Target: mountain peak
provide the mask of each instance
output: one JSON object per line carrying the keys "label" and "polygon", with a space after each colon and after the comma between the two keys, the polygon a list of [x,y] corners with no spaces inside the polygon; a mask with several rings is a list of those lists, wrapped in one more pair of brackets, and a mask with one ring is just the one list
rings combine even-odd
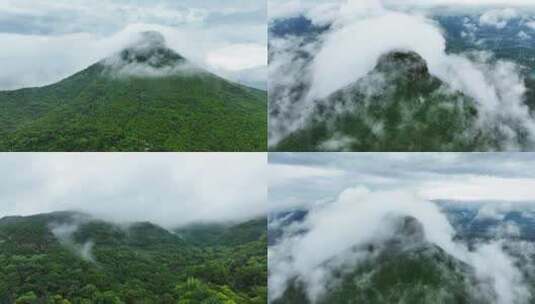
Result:
{"label": "mountain peak", "polygon": [[157,47],[161,47],[165,48],[166,46],[166,42],[165,38],[160,32],[154,31],[143,31],[145,32],[140,32],[139,35],[138,39],[133,43],[133,47],[138,48],[144,49],[148,49]]}
{"label": "mountain peak", "polygon": [[138,38],[130,45],[119,53],[120,61],[127,64],[136,63],[144,64],[154,68],[159,68],[178,65],[177,64],[186,62],[184,58],[174,51],[167,47],[165,38],[161,33],[154,31],[148,31],[140,33]]}
{"label": "mountain peak", "polygon": [[417,53],[410,51],[393,51],[381,56],[376,66],[376,70],[385,73],[393,73],[397,75],[400,73],[412,79],[416,79],[428,77],[429,73],[426,61]]}

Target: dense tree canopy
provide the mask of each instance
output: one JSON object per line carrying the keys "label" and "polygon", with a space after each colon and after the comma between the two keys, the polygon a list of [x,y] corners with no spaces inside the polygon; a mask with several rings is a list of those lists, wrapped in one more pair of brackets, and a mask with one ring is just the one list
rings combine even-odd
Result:
{"label": "dense tree canopy", "polygon": [[[253,240],[246,238],[242,241],[235,239],[227,245],[224,234],[215,242],[191,242],[189,238],[194,238],[194,233],[189,233],[188,239],[149,223],[136,223],[126,227],[91,219],[76,224],[72,213],[55,213],[28,217],[11,217],[0,220],[0,303],[55,303],[98,303],[102,304],[137,303],[226,303],[267,303],[266,220],[256,220],[240,225],[226,227],[239,233],[241,225],[247,227],[257,235]],[[57,234],[54,227],[71,227],[67,225],[77,225],[70,235]],[[214,229],[213,234],[221,234]]]}

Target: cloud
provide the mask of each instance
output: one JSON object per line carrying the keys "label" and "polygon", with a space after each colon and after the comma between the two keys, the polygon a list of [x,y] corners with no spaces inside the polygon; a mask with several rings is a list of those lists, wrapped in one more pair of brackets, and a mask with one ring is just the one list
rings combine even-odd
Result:
{"label": "cloud", "polygon": [[517,35],[519,39],[524,40],[528,40],[532,38],[531,36],[524,31],[520,31]]}
{"label": "cloud", "polygon": [[292,180],[297,180],[306,178],[329,177],[338,177],[343,175],[343,171],[338,170],[334,169],[318,168],[303,166],[275,164],[270,167],[270,184],[274,185],[277,183],[285,183]]}
{"label": "cloud", "polygon": [[527,178],[504,178],[492,176],[472,176],[463,179],[447,181],[431,181],[423,183],[421,194],[425,197],[431,199],[449,199],[463,201],[491,200],[504,201],[535,201],[535,191],[531,190],[535,188],[535,179]]}
{"label": "cloud", "polygon": [[[309,99],[324,98],[335,91],[361,78],[374,68],[380,56],[390,50],[398,49],[415,51],[426,59],[432,59],[445,52],[445,40],[438,29],[429,21],[423,18],[411,16],[399,13],[388,13],[377,17],[367,18],[344,26],[328,35],[321,49],[314,58],[312,69],[314,77],[312,84],[312,89],[309,94]],[[371,41],[368,37],[374,37]],[[350,41],[348,37],[353,37]]]}
{"label": "cloud", "polygon": [[[204,72],[201,69],[172,51],[163,51],[167,48],[164,36],[158,32],[152,31],[140,33],[138,39],[121,51],[99,62],[105,66],[103,74],[115,77],[162,77],[180,74],[181,75],[192,75]],[[142,62],[138,58],[143,58]]]}
{"label": "cloud", "polygon": [[531,22],[526,22],[526,23],[525,25],[529,28],[533,30],[535,30],[535,21],[529,21]]}
{"label": "cloud", "polygon": [[[262,74],[254,71],[251,81],[246,75],[251,68],[266,69],[265,51],[267,40],[265,19],[266,9],[261,1],[250,1],[234,0],[223,3],[210,0],[200,3],[188,0],[178,3],[174,1],[160,0],[150,2],[115,0],[97,4],[86,0],[47,2],[30,0],[20,1],[7,0],[0,10],[0,38],[10,47],[5,47],[0,50],[0,65],[4,68],[0,72],[0,90],[14,89],[31,86],[40,86],[53,83],[72,74],[121,49],[140,32],[154,30],[162,32],[173,49],[179,52],[198,65],[226,78],[248,84],[262,82],[265,88],[266,78],[258,79]],[[231,62],[226,65],[214,65],[208,59],[210,54],[226,53],[230,48],[234,51],[233,58],[245,58]]]}
{"label": "cloud", "polygon": [[0,166],[2,170],[0,177],[0,216],[15,215],[26,215],[65,210],[83,211],[102,219],[118,222],[149,221],[167,227],[172,227],[200,221],[217,222],[246,220],[266,214],[266,160],[264,154],[219,153],[213,154],[194,153],[166,154],[137,154],[109,153],[101,154],[83,153],[81,154],[5,154],[0,157]]}
{"label": "cloud", "polygon": [[[535,4],[529,0],[407,0],[405,5],[435,6],[452,5],[482,6],[498,6],[502,5],[507,6],[532,6]],[[386,1],[388,4],[397,2],[394,0],[388,0]]]}
{"label": "cloud", "polygon": [[207,63],[212,66],[226,70],[235,71],[254,68],[260,66],[267,65],[267,48],[264,46],[256,44],[234,44],[208,53],[207,58]]}
{"label": "cloud", "polygon": [[[367,8],[378,7],[381,3],[384,8],[400,10],[426,10],[430,9],[469,10],[478,10],[476,11],[486,10],[490,7],[499,7],[503,8],[518,7],[525,9],[532,9],[535,5],[532,0],[406,0],[402,1],[394,0],[351,0],[353,7],[365,7]],[[281,18],[288,18],[300,15],[311,16],[318,15],[311,12],[313,11],[318,12],[322,11],[327,14],[323,16],[337,17],[331,14],[349,2],[348,0],[310,0],[306,1],[300,0],[268,0],[269,10],[269,16],[271,20]]]}
{"label": "cloud", "polygon": [[50,223],[50,230],[54,236],[58,239],[61,244],[72,251],[86,261],[94,263],[95,259],[92,253],[92,249],[94,245],[93,241],[89,240],[81,244],[76,243],[73,237],[74,233],[79,229],[80,225],[88,221],[88,218],[73,218],[74,222],[70,223]]}
{"label": "cloud", "polygon": [[[268,248],[270,267],[269,282],[270,302],[282,295],[291,280],[296,279],[305,286],[308,296],[312,299],[320,299],[326,290],[339,283],[337,275],[374,256],[357,248],[368,243],[379,244],[396,235],[396,218],[407,216],[415,217],[423,226],[426,241],[440,247],[453,257],[471,266],[478,284],[470,288],[475,297],[482,297],[484,303],[528,303],[529,291],[526,286],[525,269],[534,269],[529,257],[533,250],[533,244],[514,240],[523,231],[514,223],[508,221],[507,213],[518,212],[522,218],[531,219],[535,206],[535,159],[535,153],[270,153],[269,166],[275,173],[270,177],[269,205],[277,215],[297,208],[309,212],[304,221],[289,225],[279,221],[271,221],[268,229],[282,231],[282,237]],[[486,241],[471,239],[470,249],[461,241],[445,213],[444,203],[435,203],[436,199],[444,199],[451,208],[467,208],[475,211],[475,220],[482,222],[490,220],[501,222],[489,228]],[[315,252],[311,256],[303,252]],[[331,232],[336,225],[336,234]]]}
{"label": "cloud", "polygon": [[492,26],[498,29],[503,29],[507,25],[510,20],[518,17],[518,12],[514,9],[508,8],[506,9],[496,9],[488,11],[481,15],[479,21],[480,25],[485,26]]}
{"label": "cloud", "polygon": [[[511,303],[527,303],[529,293],[520,271],[514,264],[514,260],[503,251],[500,242],[488,243],[469,250],[465,245],[453,241],[455,231],[445,216],[436,205],[419,197],[410,191],[371,191],[365,187],[358,186],[344,189],[334,201],[311,208],[305,221],[290,229],[301,233],[285,234],[282,240],[267,250],[270,264],[269,284],[270,288],[269,293],[270,301],[274,301],[282,295],[291,280],[296,279],[305,286],[308,298],[314,303],[321,299],[329,285],[336,284],[336,280],[333,274],[333,270],[350,269],[371,257],[368,250],[358,250],[370,244],[380,244],[398,235],[395,219],[410,216],[422,224],[426,241],[439,247],[455,258],[471,265],[480,284],[471,288],[475,297],[480,296],[480,290],[487,281],[495,295],[494,299],[486,298],[485,302],[502,304]],[[336,233],[332,233],[332,227],[337,227]],[[403,243],[404,247],[416,244]],[[488,294],[484,297],[492,297]]]}
{"label": "cloud", "polygon": [[[443,31],[435,21],[417,12],[402,12],[391,9],[391,2],[374,0],[339,2],[335,13],[317,14],[322,19],[317,22],[325,24],[325,15],[330,16],[331,29],[317,36],[314,42],[304,41],[294,38],[280,38],[284,43],[277,40],[271,43],[270,86],[270,106],[273,110],[270,119],[270,145],[275,145],[284,137],[304,126],[313,114],[317,103],[331,94],[361,79],[372,71],[381,56],[392,51],[412,51],[418,53],[427,63],[430,73],[446,83],[451,90],[462,92],[475,100],[479,115],[475,130],[498,140],[500,150],[516,150],[527,149],[520,144],[521,134],[527,133],[527,147],[535,144],[535,122],[524,102],[526,90],[520,67],[512,62],[491,60],[492,53],[478,53],[446,54],[446,41]],[[515,10],[499,10],[481,18],[482,22],[500,25],[515,14]],[[352,110],[347,106],[336,111]],[[306,92],[296,95],[299,90]],[[308,18],[315,15],[307,13]],[[378,85],[371,83],[372,88]]]}
{"label": "cloud", "polygon": [[302,206],[314,205],[319,201],[331,201],[344,190],[358,184],[373,190],[385,190],[408,189],[428,200],[439,200],[465,201],[475,203],[485,201],[525,202],[529,205],[535,201],[535,171],[529,168],[535,168],[535,154],[529,153],[375,153],[270,153],[269,159],[270,177],[269,207],[276,211]]}

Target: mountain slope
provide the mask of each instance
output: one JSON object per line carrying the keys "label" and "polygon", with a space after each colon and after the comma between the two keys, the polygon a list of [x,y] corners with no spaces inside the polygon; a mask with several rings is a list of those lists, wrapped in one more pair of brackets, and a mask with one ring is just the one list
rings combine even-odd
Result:
{"label": "mountain slope", "polygon": [[193,66],[186,59],[166,47],[162,36],[157,33],[148,32],[136,43],[113,56],[105,59],[70,77],[50,86],[0,92],[0,150],[7,151],[261,151],[266,149],[267,120],[266,113],[266,92],[233,83]]}
{"label": "mountain slope", "polygon": [[151,223],[135,223],[125,226],[94,219],[87,215],[71,212],[61,212],[25,217],[7,217],[0,220],[0,303],[180,303],[260,303],[265,303],[267,290],[266,281],[267,272],[266,241],[265,233],[254,240],[245,240],[236,246],[204,247],[185,240],[179,236]]}
{"label": "mountain slope", "polygon": [[195,244],[209,246],[220,246],[229,245],[233,246],[240,245],[258,239],[267,233],[267,219],[257,219],[248,222],[235,225],[209,224],[197,224],[175,230],[182,238]]}
{"label": "mountain slope", "polygon": [[332,276],[324,281],[325,292],[312,302],[307,295],[307,287],[299,278],[295,278],[290,284],[281,298],[275,300],[273,304],[313,303],[322,304],[326,303],[367,304],[407,303],[422,304],[438,303],[447,304],[490,303],[484,299],[476,298],[472,292],[475,281],[474,276],[474,270],[468,265],[447,254],[444,250],[426,241],[423,226],[415,218],[409,217],[397,219],[398,229],[392,238],[383,242],[372,243],[352,248],[351,252],[355,253],[358,262],[341,264],[333,263],[339,266],[328,266]]}
{"label": "mountain slope", "polygon": [[459,92],[452,90],[444,83],[430,74],[425,61],[417,53],[396,51],[381,56],[375,68],[367,76],[321,100],[317,100],[310,118],[301,129],[290,134],[275,146],[273,150],[284,151],[464,151],[498,149],[498,143],[476,127],[478,112],[474,100]]}

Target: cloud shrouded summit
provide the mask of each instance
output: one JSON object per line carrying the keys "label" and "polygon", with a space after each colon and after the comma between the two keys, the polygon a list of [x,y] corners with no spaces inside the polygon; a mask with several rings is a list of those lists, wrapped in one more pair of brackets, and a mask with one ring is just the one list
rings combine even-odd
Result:
{"label": "cloud shrouded summit", "polygon": [[[0,50],[0,64],[3,68],[0,74],[0,90],[7,90],[51,84],[73,74],[129,45],[141,31],[159,31],[167,39],[167,46],[189,59],[194,63],[220,76],[243,83],[265,88],[265,74],[257,71],[267,69],[267,39],[265,19],[267,14],[264,1],[250,1],[234,0],[221,3],[214,1],[171,1],[167,0],[145,1],[130,1],[116,0],[100,3],[84,0],[74,2],[62,0],[49,3],[31,0],[21,1],[7,1],[3,2],[0,11],[0,37],[7,47]],[[229,54],[229,48],[234,51]]]}
{"label": "cloud shrouded summit", "polygon": [[119,76],[161,77],[187,73],[201,72],[200,68],[196,67],[185,58],[175,51],[169,48],[164,35],[157,31],[145,31],[139,33],[136,39],[119,52],[105,59],[101,62],[108,67],[112,75]]}
{"label": "cloud shrouded summit", "polygon": [[[534,243],[525,242],[515,243],[520,231],[518,223],[527,222],[535,211],[535,176],[530,169],[535,167],[535,153],[522,154],[388,153],[278,153],[270,155],[270,180],[269,203],[271,211],[269,229],[273,238],[268,250],[270,267],[269,282],[269,296],[272,303],[333,303],[332,295],[357,297],[371,295],[379,303],[384,299],[424,299],[425,303],[455,303],[450,294],[461,293],[470,303],[523,304],[532,303],[532,282],[529,276],[533,262],[521,262],[523,257],[533,257]],[[410,266],[410,279],[406,277],[404,254],[398,255],[398,250],[416,258],[416,265],[422,266],[424,276]],[[460,226],[475,234],[493,223],[498,223],[488,238],[469,237],[467,242]],[[427,280],[430,273],[441,283],[435,286]],[[305,300],[292,302],[293,297],[298,297],[301,291]],[[393,264],[396,271],[383,271]],[[451,282],[459,282],[460,286],[451,286]],[[486,223],[478,225],[478,220]],[[445,274],[441,270],[449,269]]]}

